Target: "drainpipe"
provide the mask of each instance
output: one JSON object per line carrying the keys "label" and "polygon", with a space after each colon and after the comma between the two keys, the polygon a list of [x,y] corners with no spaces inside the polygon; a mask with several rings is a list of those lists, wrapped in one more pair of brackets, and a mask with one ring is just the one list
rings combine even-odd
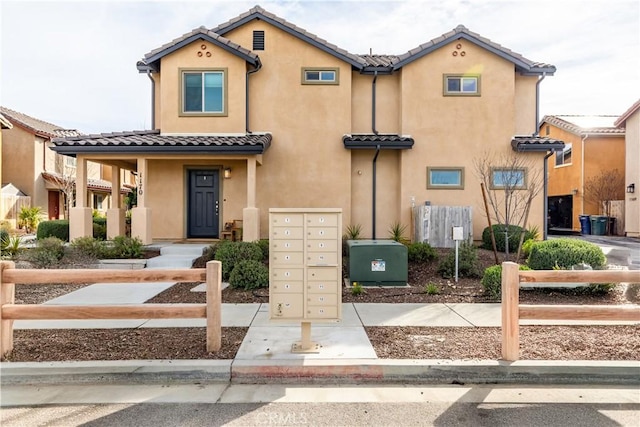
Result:
{"label": "drainpipe", "polygon": [[376,92],[377,70],[375,70],[374,73],[374,77],[372,83],[372,132],[376,135],[378,135],[378,132],[376,128]]}
{"label": "drainpipe", "polygon": [[585,142],[589,135],[585,134],[581,141],[581,214],[584,215],[584,193],[585,173]]}
{"label": "drainpipe", "polygon": [[246,131],[247,135],[251,133],[249,123],[249,75],[255,73],[261,69],[262,65],[258,58],[257,65],[251,70],[247,71],[246,75],[245,100],[245,111]]}
{"label": "drainpipe", "polygon": [[548,218],[548,164],[547,159],[554,154],[554,151],[551,151],[546,154],[544,158],[543,171],[543,207],[544,211],[543,218],[543,240],[547,240]]}
{"label": "drainpipe", "polygon": [[546,72],[544,72],[541,77],[537,80],[536,85],[536,97],[535,101],[536,105],[536,115],[535,119],[536,121],[535,126],[535,130],[533,134],[535,136],[539,136],[539,128],[538,130],[539,122],[539,89],[540,83],[544,80],[546,76]]}
{"label": "drainpipe", "polygon": [[151,73],[149,69],[148,68],[146,73],[148,77],[151,81],[151,129],[155,131],[155,82],[151,75]]}
{"label": "drainpipe", "polygon": [[377,160],[380,150],[380,146],[378,143],[376,147],[376,152],[372,161],[373,171],[372,181],[373,179],[372,186],[372,239],[376,240],[376,170]]}

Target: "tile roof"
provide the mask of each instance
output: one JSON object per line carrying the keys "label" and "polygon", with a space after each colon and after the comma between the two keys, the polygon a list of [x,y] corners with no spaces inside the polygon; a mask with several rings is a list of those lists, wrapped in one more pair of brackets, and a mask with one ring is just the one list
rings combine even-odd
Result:
{"label": "tile roof", "polygon": [[556,70],[555,66],[548,64],[531,61],[520,54],[504,47],[476,33],[471,31],[462,25],[458,25],[456,28],[409,51],[399,56],[398,61],[394,63],[394,71],[409,63],[449,43],[454,40],[463,38],[484,48],[514,63],[520,71],[538,74],[544,72],[548,74],[553,74]]}
{"label": "tile roof", "polygon": [[202,39],[206,40],[226,50],[239,56],[254,65],[259,63],[259,57],[251,51],[214,32],[209,30],[205,27],[201,26],[179,37],[164,45],[145,54],[143,60],[137,63],[139,69],[151,65],[163,57],[197,40]]}
{"label": "tile roof", "polygon": [[408,149],[412,148],[414,141],[413,137],[394,134],[349,134],[342,137],[345,148],[352,149],[376,149],[378,146],[382,149]]}
{"label": "tile roof", "polygon": [[564,141],[559,140],[547,137],[541,137],[533,135],[532,136],[526,135],[517,135],[512,138],[511,144],[514,151],[541,151],[545,152],[562,150],[565,145]]}
{"label": "tile roof", "polygon": [[592,135],[596,134],[605,135],[625,135],[625,128],[613,126],[618,116],[610,116],[605,115],[597,116],[571,115],[545,115],[540,123],[548,123],[557,127],[578,135],[583,135],[587,134]]}
{"label": "tile roof", "polygon": [[20,125],[22,127],[33,132],[38,135],[50,138],[82,135],[77,130],[65,129],[53,124],[4,107],[0,106],[0,113],[6,117],[11,123]]}
{"label": "tile roof", "polygon": [[56,138],[52,140],[54,145],[53,150],[63,154],[73,154],[91,152],[129,153],[153,153],[161,152],[184,153],[224,153],[247,154],[261,154],[269,148],[272,137],[270,133],[260,134],[228,135],[162,135],[159,130],[149,130],[145,131],[117,132],[66,138]]}
{"label": "tile roof", "polygon": [[365,60],[366,66],[371,67],[389,67],[398,62],[399,58],[397,55],[388,55],[382,54],[378,55],[368,54],[363,55],[358,55]]}
{"label": "tile roof", "polygon": [[621,127],[626,125],[626,120],[637,111],[640,109],[640,100],[638,100],[613,123],[617,127]]}
{"label": "tile roof", "polygon": [[236,17],[211,29],[212,32],[222,35],[255,19],[259,19],[267,22],[319,48],[341,59],[357,68],[361,68],[365,66],[365,60],[358,55],[352,54],[345,50],[281,18],[259,6],[255,6],[247,12],[243,13]]}
{"label": "tile roof", "polygon": [[[87,188],[91,190],[100,190],[110,192],[112,188],[112,183],[109,181],[98,179],[87,178]],[[50,172],[42,172],[41,174],[44,180],[55,184],[59,184],[63,182],[74,179],[70,177],[62,175],[58,173]],[[130,192],[132,189],[126,186],[122,186],[120,190],[121,193],[125,194]]]}
{"label": "tile roof", "polygon": [[1,114],[0,115],[0,128],[3,129],[10,129],[13,127],[11,123]]}

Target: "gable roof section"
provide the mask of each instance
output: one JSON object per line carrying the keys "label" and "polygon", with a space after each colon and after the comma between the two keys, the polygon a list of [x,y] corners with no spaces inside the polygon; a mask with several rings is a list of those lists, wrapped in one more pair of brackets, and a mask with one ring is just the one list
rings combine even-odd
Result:
{"label": "gable roof section", "polygon": [[564,148],[565,144],[563,141],[547,137],[531,136],[526,135],[526,136],[517,135],[512,138],[511,144],[513,151],[522,152],[537,152],[560,151]]}
{"label": "gable roof section", "polygon": [[10,122],[19,126],[41,137],[48,138],[75,136],[82,135],[76,130],[64,129],[56,125],[7,108],[0,106],[0,113],[10,120]]}
{"label": "gable roof section", "polygon": [[531,75],[545,74],[552,75],[556,72],[555,66],[548,64],[534,62],[525,58],[521,55],[471,31],[462,25],[458,25],[455,29],[415,48],[404,54],[399,56],[397,61],[393,65],[394,71],[438,49],[455,40],[464,39],[493,53],[504,59],[513,63],[518,71],[524,74]]}
{"label": "gable roof section", "polygon": [[267,11],[258,5],[248,11],[234,18],[211,29],[211,31],[217,34],[223,35],[253,20],[258,19],[266,22],[296,37],[333,56],[350,64],[355,68],[360,70],[366,65],[366,61],[358,55],[354,55],[299,27]]}
{"label": "gable roof section", "polygon": [[626,120],[631,116],[637,111],[640,110],[640,100],[638,100],[614,122],[614,126],[618,127],[622,127],[626,125]]}
{"label": "gable roof section", "polygon": [[140,72],[145,72],[148,70],[158,71],[160,67],[160,59],[165,56],[197,40],[205,40],[241,58],[255,67],[260,63],[260,59],[256,54],[245,48],[201,26],[197,28],[146,54],[142,60],[137,62],[137,67]]}
{"label": "gable roof section", "polygon": [[272,138],[271,134],[221,135],[161,135],[159,130],[150,130],[148,131],[139,131],[97,134],[66,138],[57,138],[52,140],[54,145],[53,150],[61,154],[72,155],[87,153],[141,154],[146,153],[201,154],[261,154],[269,148]]}
{"label": "gable roof section", "polygon": [[557,116],[549,115],[545,115],[540,123],[547,123],[579,136],[588,135],[614,136],[626,134],[624,128],[614,126],[614,121],[617,116],[609,116],[605,115],[597,116],[569,115],[561,115]]}

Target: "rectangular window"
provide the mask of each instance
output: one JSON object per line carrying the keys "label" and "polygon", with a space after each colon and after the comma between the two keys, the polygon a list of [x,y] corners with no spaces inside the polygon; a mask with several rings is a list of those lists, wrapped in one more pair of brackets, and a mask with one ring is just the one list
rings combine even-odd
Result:
{"label": "rectangular window", "polygon": [[104,197],[105,196],[101,195],[94,194],[93,199],[94,197],[94,209],[99,210],[103,210],[103,205]]}
{"label": "rectangular window", "polygon": [[76,168],[76,158],[74,157],[68,156],[64,156],[64,163],[66,167],[72,168]]}
{"label": "rectangular window", "polygon": [[572,143],[566,143],[562,151],[556,151],[556,166],[568,165],[572,163]]}
{"label": "rectangular window", "polygon": [[226,74],[225,70],[190,71],[190,70],[181,72],[182,80],[182,106],[181,113],[188,115],[192,114],[219,115],[226,115]]}
{"label": "rectangular window", "polygon": [[446,74],[444,77],[444,96],[475,96],[480,95],[480,75],[454,75]]}
{"label": "rectangular window", "polygon": [[464,189],[464,168],[460,167],[427,167],[427,189]]}
{"label": "rectangular window", "polygon": [[332,85],[339,85],[339,68],[311,68],[307,67],[302,69],[302,84],[309,84]]}
{"label": "rectangular window", "polygon": [[492,170],[491,184],[493,189],[526,189],[526,169],[504,169],[496,168]]}
{"label": "rectangular window", "polygon": [[253,50],[256,51],[263,51],[265,48],[265,32],[256,30],[257,31],[253,31]]}

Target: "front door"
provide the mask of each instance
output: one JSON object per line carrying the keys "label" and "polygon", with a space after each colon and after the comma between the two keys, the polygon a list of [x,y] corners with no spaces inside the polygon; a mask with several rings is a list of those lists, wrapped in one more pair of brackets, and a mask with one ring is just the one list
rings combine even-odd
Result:
{"label": "front door", "polygon": [[49,220],[55,220],[59,219],[60,192],[56,191],[48,191],[48,216]]}
{"label": "front door", "polygon": [[219,171],[215,170],[189,170],[188,196],[188,237],[203,238],[219,238]]}

